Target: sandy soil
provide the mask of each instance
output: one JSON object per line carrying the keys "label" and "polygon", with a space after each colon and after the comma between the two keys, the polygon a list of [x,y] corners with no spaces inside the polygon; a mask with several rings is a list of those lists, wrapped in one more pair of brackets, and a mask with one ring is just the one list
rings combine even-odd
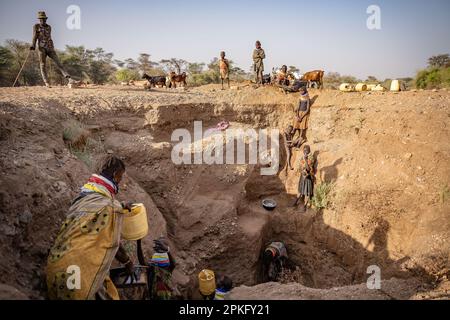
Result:
{"label": "sandy soil", "polygon": [[[230,275],[237,286],[231,297],[238,299],[268,298],[275,299],[421,299],[448,298],[450,201],[447,189],[450,185],[450,93],[446,91],[429,91],[390,93],[347,93],[311,90],[311,96],[317,96],[312,109],[308,141],[319,162],[319,182],[333,183],[329,208],[320,211],[310,210],[303,215],[291,206],[298,179],[296,171],[265,177],[260,175],[258,165],[174,165],[171,160],[171,132],[177,128],[193,129],[193,121],[202,120],[205,128],[213,126],[222,120],[230,121],[233,128],[285,128],[292,120],[292,110],[298,99],[298,95],[285,95],[270,87],[256,89],[249,86],[223,92],[215,85],[184,90],[152,90],[110,86],[71,90],[66,88],[0,88],[0,211],[0,269],[1,297],[25,297],[38,300],[46,296],[43,284],[46,256],[70,202],[89,175],[95,156],[112,151],[126,160],[128,170],[120,198],[144,202],[149,213],[150,234],[145,241],[147,254],[151,254],[151,239],[168,234],[178,263],[174,279],[181,296],[197,298],[196,275],[204,267]],[[259,284],[260,253],[266,242],[274,240],[285,241],[290,257],[298,268],[297,284]],[[63,131],[75,121],[82,124],[90,143],[88,152],[77,157],[68,148],[63,139]],[[381,266],[384,292],[368,292],[365,286],[367,266]],[[269,196],[280,204],[271,214],[261,208],[260,200]],[[297,149],[292,160],[296,163],[299,153]]]}

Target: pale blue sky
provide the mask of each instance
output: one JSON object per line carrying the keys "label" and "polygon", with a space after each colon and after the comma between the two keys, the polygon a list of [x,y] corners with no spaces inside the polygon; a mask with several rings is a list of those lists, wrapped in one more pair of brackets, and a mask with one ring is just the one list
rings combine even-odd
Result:
{"label": "pale blue sky", "polygon": [[[89,48],[102,47],[109,52],[113,52],[116,59],[135,58],[142,52],[150,53],[153,61],[173,57],[182,58],[192,62],[208,62],[222,50],[243,69],[248,70],[252,62],[251,55],[255,40],[259,39],[266,51],[266,70],[284,64],[297,66],[303,71],[319,68],[327,71],[334,71],[363,78],[373,74],[380,78],[413,76],[417,70],[426,66],[427,58],[433,55],[450,52],[450,0],[417,1],[413,0],[307,0],[275,1],[271,0],[187,1],[160,1],[52,0],[0,0],[0,43],[9,38],[30,41],[32,26],[36,21],[36,12],[44,9],[49,17],[48,23],[52,25],[54,42],[57,48],[63,49],[65,45],[84,45]],[[367,15],[366,10],[371,3],[381,7],[381,31],[369,31],[366,26]],[[66,28],[67,8],[71,3],[81,7],[81,30],[70,30]]]}

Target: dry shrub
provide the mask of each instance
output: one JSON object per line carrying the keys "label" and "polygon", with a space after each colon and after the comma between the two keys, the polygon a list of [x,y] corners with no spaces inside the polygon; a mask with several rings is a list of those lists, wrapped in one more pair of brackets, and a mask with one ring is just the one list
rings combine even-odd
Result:
{"label": "dry shrub", "polygon": [[86,130],[82,124],[76,121],[69,121],[64,127],[63,134],[63,138],[64,142],[68,145],[71,150],[79,151],[85,149],[88,142],[89,132],[90,131]]}

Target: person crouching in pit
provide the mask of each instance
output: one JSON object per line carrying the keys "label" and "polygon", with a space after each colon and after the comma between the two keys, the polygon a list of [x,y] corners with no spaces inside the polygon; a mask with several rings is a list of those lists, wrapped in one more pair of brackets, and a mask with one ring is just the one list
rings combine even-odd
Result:
{"label": "person crouching in pit", "polygon": [[225,275],[220,275],[217,280],[215,293],[214,300],[225,300],[229,293],[233,287],[233,284],[232,279]]}
{"label": "person crouching in pit", "polygon": [[168,242],[165,238],[162,237],[154,241],[154,253],[150,261],[150,268],[148,278],[150,300],[169,300],[173,298],[172,273],[176,265],[175,260],[170,252]]}
{"label": "person crouching in pit", "polygon": [[48,298],[52,300],[119,300],[118,291],[109,277],[109,271],[114,258],[126,266],[127,274],[132,275],[134,271],[134,265],[120,244],[123,213],[124,208],[131,210],[131,203],[121,203],[115,198],[119,190],[119,184],[125,171],[125,164],[118,158],[112,155],[107,157],[97,174],[93,174],[81,189],[81,193],[74,199],[54,244],[49,253],[47,264],[47,278]]}
{"label": "person crouching in pit", "polygon": [[298,186],[298,193],[297,198],[293,206],[296,207],[300,199],[303,201],[302,212],[305,212],[307,207],[311,200],[314,195],[315,171],[315,161],[314,157],[311,153],[310,146],[305,144],[303,151],[303,156],[300,162],[300,176]]}
{"label": "person crouching in pit", "polygon": [[285,266],[288,260],[287,250],[283,242],[271,242],[265,249],[263,253],[263,268],[262,272],[263,278],[263,282],[271,281],[273,282],[277,281]]}

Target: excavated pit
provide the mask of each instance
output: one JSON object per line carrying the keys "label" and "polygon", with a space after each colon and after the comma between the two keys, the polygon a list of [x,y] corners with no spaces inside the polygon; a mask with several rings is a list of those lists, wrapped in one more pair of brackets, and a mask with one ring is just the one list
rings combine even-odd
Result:
{"label": "excavated pit", "polygon": [[[293,172],[284,173],[286,157],[282,144],[280,148],[280,172],[272,176],[261,176],[259,165],[176,165],[172,163],[170,151],[174,144],[170,139],[171,131],[181,128],[189,129],[193,138],[193,121],[202,121],[204,131],[223,120],[229,120],[232,128],[282,128],[287,124],[285,111],[289,106],[245,106],[247,110],[236,112],[233,106],[224,104],[218,105],[205,104],[160,107],[145,114],[145,129],[131,133],[127,130],[100,128],[96,134],[105,137],[105,146],[126,158],[128,165],[128,174],[151,196],[167,223],[167,232],[176,250],[177,258],[183,273],[187,278],[181,291],[185,298],[199,298],[196,288],[196,277],[198,272],[206,267],[218,273],[230,275],[236,286],[252,286],[262,282],[260,253],[270,241],[283,241],[287,246],[290,260],[296,266],[282,275],[280,282],[297,282],[307,287],[324,289],[364,283],[367,279],[367,269],[371,264],[383,268],[383,278],[407,278],[413,276],[427,276],[423,270],[401,268],[398,261],[389,258],[386,251],[388,226],[378,225],[374,232],[375,250],[370,251],[346,233],[329,226],[324,220],[322,211],[309,210],[302,215],[291,206],[295,198],[295,191],[298,174]],[[261,201],[267,197],[275,199],[279,205],[275,211],[269,212],[262,208]],[[135,117],[125,117],[121,120],[127,124],[143,120]],[[142,143],[150,142],[150,149],[142,149]],[[297,150],[292,158],[295,163],[299,154]],[[94,121],[90,124],[97,128],[102,125]]]}
{"label": "excavated pit", "polygon": [[[18,188],[15,198],[5,190],[0,193],[1,207],[15,209],[14,204],[22,198],[26,209],[50,199],[32,218],[38,224],[27,226],[22,221],[10,220],[15,229],[5,229],[10,236],[4,244],[6,260],[16,263],[18,270],[29,271],[20,261],[30,261],[35,275],[42,280],[46,254],[70,200],[76,193],[80,184],[89,174],[89,163],[82,154],[74,154],[61,137],[63,130],[74,121],[81,124],[86,133],[86,140],[92,160],[97,153],[112,152],[123,158],[127,166],[127,175],[121,190],[122,199],[144,202],[149,213],[150,234],[144,243],[147,256],[151,254],[152,239],[167,234],[178,265],[174,274],[174,281],[181,296],[185,298],[199,298],[196,278],[199,271],[208,268],[231,277],[236,287],[257,285],[262,282],[260,253],[270,241],[281,241],[286,244],[290,259],[296,267],[281,278],[280,283],[297,282],[305,287],[323,289],[364,284],[368,278],[367,267],[373,265],[381,267],[383,280],[394,278],[407,279],[418,278],[423,286],[433,285],[448,275],[448,256],[445,245],[434,247],[432,254],[412,240],[415,233],[422,242],[430,228],[418,233],[415,229],[422,213],[410,216],[414,209],[408,204],[415,196],[400,192],[396,181],[385,187],[375,184],[345,184],[346,180],[366,158],[388,159],[377,150],[364,149],[373,138],[364,128],[366,115],[361,107],[342,109],[324,100],[314,104],[309,141],[319,161],[319,181],[333,184],[329,206],[323,210],[309,210],[301,215],[293,206],[299,173],[292,171],[285,172],[286,155],[280,139],[280,173],[270,176],[260,175],[260,165],[205,165],[174,164],[171,158],[173,143],[170,136],[175,129],[185,128],[193,134],[194,121],[202,121],[203,129],[211,128],[222,120],[230,121],[230,128],[255,129],[275,128],[281,131],[290,123],[293,104],[289,102],[254,104],[214,102],[143,105],[134,106],[132,101],[94,99],[92,109],[78,110],[78,100],[72,102],[48,100],[41,109],[31,111],[30,125],[21,122],[29,110],[20,115],[20,105],[2,104],[11,114],[3,118],[1,139],[12,157],[28,149],[35,164],[20,164],[19,169],[4,185],[9,185],[31,171],[29,186],[44,190],[29,195]],[[433,218],[427,218],[434,227],[433,234],[444,245],[448,234],[445,219],[445,207],[435,207]],[[29,295],[37,299],[36,291],[44,296],[43,284],[24,275],[13,276],[16,282],[33,291]],[[261,207],[261,199],[272,197],[279,205],[270,213]],[[54,109],[50,115],[39,118],[39,113],[50,106]],[[370,172],[371,160],[364,171],[358,169],[361,178]],[[9,242],[12,248],[16,242],[19,248],[13,253],[5,249]],[[28,241],[33,241],[40,246],[28,249]],[[297,149],[291,161],[297,164],[299,153]],[[48,227],[52,236],[39,234]],[[55,212],[56,219],[49,220],[49,211]],[[64,186],[70,190],[69,194],[62,193]],[[16,230],[27,230],[20,237]],[[3,161],[6,170],[12,165]],[[392,146],[388,152],[400,147]],[[1,269],[7,270],[6,262]]]}

